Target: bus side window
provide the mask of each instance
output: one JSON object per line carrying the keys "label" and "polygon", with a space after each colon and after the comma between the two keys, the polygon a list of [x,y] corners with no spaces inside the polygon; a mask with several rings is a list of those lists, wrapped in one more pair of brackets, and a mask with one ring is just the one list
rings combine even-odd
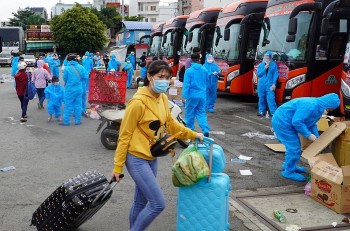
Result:
{"label": "bus side window", "polygon": [[347,41],[347,37],[346,33],[342,33],[338,32],[340,33],[334,33],[331,38],[330,40],[329,49],[329,58],[332,59],[343,59],[344,54],[346,47]]}

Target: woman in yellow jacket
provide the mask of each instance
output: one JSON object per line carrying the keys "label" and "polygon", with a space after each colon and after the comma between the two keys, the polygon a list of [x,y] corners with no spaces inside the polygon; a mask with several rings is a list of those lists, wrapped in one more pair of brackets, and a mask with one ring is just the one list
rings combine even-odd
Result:
{"label": "woman in yellow jacket", "polygon": [[129,217],[130,227],[130,231],[141,231],[146,229],[151,223],[165,208],[165,202],[163,193],[156,178],[157,172],[157,158],[153,157],[150,151],[150,146],[166,134],[174,134],[179,131],[183,133],[177,138],[184,139],[203,139],[203,134],[195,132],[185,127],[172,118],[165,93],[169,87],[171,75],[171,71],[167,63],[163,61],[154,61],[149,66],[147,73],[147,78],[144,79],[144,87],[140,88],[129,102],[120,129],[118,144],[114,158],[114,169],[112,175],[119,183],[124,163],[135,184],[135,191],[134,198]]}

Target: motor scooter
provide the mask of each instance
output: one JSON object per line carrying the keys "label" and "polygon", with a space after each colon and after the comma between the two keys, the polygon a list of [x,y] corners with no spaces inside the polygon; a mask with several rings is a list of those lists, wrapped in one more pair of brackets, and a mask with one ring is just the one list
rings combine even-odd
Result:
{"label": "motor scooter", "polygon": [[[119,105],[115,107],[102,106],[97,109],[97,111],[101,118],[101,122],[98,127],[96,133],[98,133],[104,126],[106,123],[106,126],[101,132],[100,138],[102,143],[106,148],[111,150],[115,150],[117,146],[117,142],[119,135],[119,131],[121,123],[125,113],[125,105]],[[181,115],[182,111],[180,107],[171,101],[168,101],[169,105],[169,108],[174,119],[185,126],[186,124]],[[182,147],[187,148],[191,141],[192,140],[185,140],[177,139],[178,142]]]}

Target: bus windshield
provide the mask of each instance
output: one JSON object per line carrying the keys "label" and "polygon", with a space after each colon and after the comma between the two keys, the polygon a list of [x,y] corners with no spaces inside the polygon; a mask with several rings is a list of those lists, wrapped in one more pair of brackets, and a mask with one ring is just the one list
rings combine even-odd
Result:
{"label": "bus windshield", "polygon": [[187,30],[185,30],[185,36],[183,38],[183,44],[182,55],[190,55],[194,47],[199,47],[198,36],[199,28],[195,28],[189,33],[193,33],[191,42],[188,41],[187,38],[188,40]]}
{"label": "bus windshield", "polygon": [[257,56],[258,59],[262,60],[265,52],[270,50],[278,55],[273,59],[284,61],[305,61],[307,44],[309,33],[310,24],[312,19],[312,13],[306,12],[301,12],[296,16],[298,19],[298,28],[295,41],[293,42],[286,42],[286,36],[288,35],[288,31],[289,15],[284,15],[276,16],[264,19],[261,31],[258,45]]}
{"label": "bus windshield", "polygon": [[149,50],[149,55],[154,56],[158,56],[160,51],[161,44],[162,38],[161,36],[154,36],[151,40],[150,38],[150,43],[151,43],[149,47],[150,47]]}
{"label": "bus windshield", "polygon": [[167,57],[172,57],[173,55],[173,50],[171,31],[169,31],[165,36],[165,43],[163,45],[163,55],[165,55]]}
{"label": "bus windshield", "polygon": [[240,49],[239,51],[240,45],[240,43],[238,38],[240,29],[240,24],[236,23],[234,24],[233,24],[229,27],[230,31],[230,39],[227,41],[224,40],[224,35],[225,25],[216,27],[216,29],[214,35],[213,44],[213,48],[212,52],[214,56],[214,58],[219,59],[238,59],[239,57]]}

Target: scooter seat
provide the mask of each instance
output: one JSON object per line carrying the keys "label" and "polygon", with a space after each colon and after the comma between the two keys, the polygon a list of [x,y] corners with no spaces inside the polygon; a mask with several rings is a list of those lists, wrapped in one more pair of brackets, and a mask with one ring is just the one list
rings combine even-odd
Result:
{"label": "scooter seat", "polygon": [[107,119],[107,120],[114,121],[122,120],[124,116],[125,112],[125,110],[122,110],[108,109],[106,110],[105,110],[99,113],[101,117],[103,117]]}

